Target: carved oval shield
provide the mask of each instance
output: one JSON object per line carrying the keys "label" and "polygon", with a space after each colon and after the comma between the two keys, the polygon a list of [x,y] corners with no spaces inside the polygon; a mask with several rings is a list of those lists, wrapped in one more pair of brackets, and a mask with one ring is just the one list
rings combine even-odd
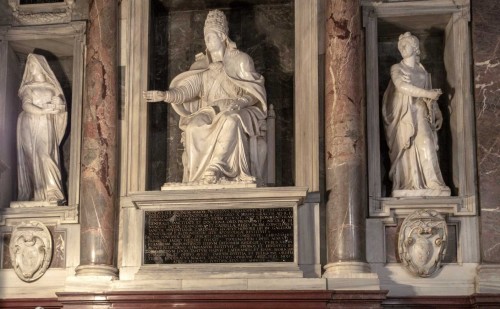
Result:
{"label": "carved oval shield", "polygon": [[416,235],[417,239],[414,244],[414,245],[410,247],[411,252],[411,256],[415,257],[414,258],[414,262],[417,266],[422,267],[423,267],[428,263],[432,256],[433,249],[432,245],[426,238],[419,235]]}
{"label": "carved oval shield", "polygon": [[27,222],[23,222],[14,228],[11,238],[9,248],[11,260],[14,270],[19,278],[26,282],[31,282],[40,278],[46,271],[50,264],[52,256],[52,239],[49,231],[43,223],[36,221]]}
{"label": "carved oval shield", "polygon": [[408,271],[417,276],[424,277],[430,277],[439,267],[442,259],[446,253],[447,227],[446,222],[442,216],[435,210],[424,209],[415,211],[404,220],[399,233],[398,244],[398,253],[403,265]]}

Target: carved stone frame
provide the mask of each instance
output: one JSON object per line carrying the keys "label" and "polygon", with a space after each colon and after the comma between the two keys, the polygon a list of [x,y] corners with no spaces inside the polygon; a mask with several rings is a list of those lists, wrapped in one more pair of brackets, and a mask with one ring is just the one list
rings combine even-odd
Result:
{"label": "carved stone frame", "polygon": [[[300,265],[299,248],[301,239],[299,235],[299,207],[303,204],[307,189],[303,187],[283,187],[279,188],[246,188],[222,190],[197,190],[196,194],[186,190],[164,192],[152,191],[131,194],[127,197],[122,199],[122,212],[123,212],[121,225],[130,227],[126,231],[122,231],[120,238],[122,245],[128,248],[121,248],[123,252],[121,258],[120,279],[153,279],[158,278],[158,273],[166,272],[160,278],[165,279],[181,279],[185,276],[190,276],[183,273],[197,272],[201,278],[216,269],[221,272],[237,273],[243,268],[265,269],[269,272],[276,271],[286,271],[298,278],[303,274],[299,270]],[[144,236],[143,238],[145,211],[180,210],[267,208],[282,208],[280,207],[293,208],[294,234],[294,257],[293,262],[235,263],[213,264],[171,264],[147,265],[143,263]],[[180,274],[170,273],[180,270]]]}
{"label": "carved stone frame", "polygon": [[74,4],[74,0],[65,0],[60,2],[39,4],[20,4],[20,0],[8,0],[9,6],[11,7],[15,25],[27,25],[48,24],[65,23],[70,22]]}
{"label": "carved stone frame", "polygon": [[[472,216],[477,214],[476,199],[477,191],[475,177],[475,158],[474,141],[473,104],[471,84],[470,35],[469,29],[470,15],[470,6],[468,0],[456,1],[445,0],[441,1],[419,1],[388,3],[375,3],[368,1],[363,2],[363,19],[366,37],[367,114],[371,116],[367,118],[369,192],[369,217],[385,217],[390,216],[392,212],[398,212],[418,203],[420,208],[431,208],[447,213]],[[445,45],[445,63],[448,82],[457,90],[451,102],[454,109],[454,115],[449,119],[452,127],[453,150],[452,156],[454,173],[458,187],[459,195],[448,197],[404,198],[381,197],[381,176],[379,110],[380,106],[379,97],[378,46],[378,20],[386,18],[412,16],[413,19],[423,16],[434,16],[438,18],[449,15],[449,20],[444,21]]]}
{"label": "carved stone frame", "polygon": [[[68,128],[70,136],[70,163],[68,179],[68,202],[67,206],[17,208],[0,208],[0,243],[4,248],[1,253],[4,258],[6,245],[2,243],[6,234],[11,234],[14,227],[24,221],[36,220],[47,226],[53,227],[54,231],[64,233],[63,243],[65,244],[63,264],[58,267],[49,267],[41,280],[52,283],[41,290],[38,283],[27,283],[18,279],[13,269],[7,268],[0,269],[0,277],[5,279],[0,294],[0,298],[22,298],[28,296],[36,298],[47,298],[54,297],[54,291],[63,290],[68,274],[74,273],[74,268],[80,263],[79,248],[80,242],[79,207],[81,135],[84,80],[84,66],[86,21],[78,21],[64,24],[22,27],[0,27],[0,64],[5,66],[6,54],[10,49],[12,55],[12,47],[19,48],[20,42],[24,44],[22,48],[24,53],[29,48],[46,48],[37,44],[42,43],[54,44],[54,41],[68,45],[63,45],[65,56],[72,56],[72,85],[71,128]],[[3,77],[0,71],[0,87],[4,87],[2,81]],[[0,95],[0,106],[4,104]]]}
{"label": "carved stone frame", "polygon": [[[11,27],[0,28],[0,45],[6,44],[5,49],[14,41],[54,39],[66,39],[72,42],[73,71],[72,84],[72,101],[71,118],[70,139],[70,152],[69,156],[71,161],[68,178],[68,207],[62,207],[58,213],[65,217],[67,213],[71,214],[72,218],[66,218],[67,222],[78,222],[79,189],[80,185],[80,169],[82,118],[83,90],[85,38],[86,25],[85,22],[73,22],[66,24],[24,27]],[[23,212],[19,211],[10,210],[12,213]],[[46,211],[53,212],[56,210],[50,209]]]}
{"label": "carved stone frame", "polygon": [[[296,188],[275,188],[279,190],[298,190],[302,187],[307,187],[309,192],[303,204],[298,207],[297,211],[299,235],[298,244],[298,264],[306,277],[321,277],[320,248],[320,235],[322,226],[320,222],[320,165],[321,159],[320,148],[321,122],[319,109],[322,103],[322,81],[323,69],[321,60],[324,55],[324,20],[321,16],[325,2],[321,0],[312,0],[308,1],[294,0],[295,28],[295,79],[294,100],[295,184]],[[123,19],[121,38],[126,47],[121,54],[121,64],[125,66],[125,96],[121,121],[121,162],[120,193],[121,199],[119,256],[121,256],[121,275],[126,277],[124,267],[131,265],[127,257],[131,253],[124,244],[130,239],[142,237],[142,231],[133,231],[126,228],[128,222],[140,214],[140,210],[126,205],[131,198],[141,199],[148,194],[158,194],[166,197],[169,192],[146,192],[147,147],[147,103],[142,97],[142,91],[147,88],[149,23],[150,1],[131,1]],[[138,264],[137,260],[133,260],[132,264]]]}
{"label": "carved stone frame", "polygon": [[[305,1],[295,0],[294,6],[295,14],[295,86],[294,95],[295,131],[294,135],[295,145],[295,186],[308,186],[310,192],[319,192],[319,170],[320,154],[319,139],[320,131],[319,108],[321,101],[320,79],[322,75],[322,69],[320,62],[320,55],[324,54],[324,31],[322,13],[323,1],[317,0]],[[123,176],[121,180],[121,195],[126,196],[134,192],[140,192],[146,190],[147,152],[147,117],[147,103],[142,97],[142,92],[147,86],[148,58],[143,55],[148,55],[148,33],[150,1],[132,1],[128,13],[130,26],[125,29],[124,35],[131,44],[126,59],[126,77],[125,94],[126,100],[122,125],[122,146],[121,157]]]}

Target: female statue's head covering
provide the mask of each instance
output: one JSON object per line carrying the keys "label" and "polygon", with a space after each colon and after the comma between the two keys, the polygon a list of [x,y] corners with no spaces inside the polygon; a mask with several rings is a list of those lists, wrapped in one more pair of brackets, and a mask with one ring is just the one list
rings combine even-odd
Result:
{"label": "female statue's head covering", "polygon": [[55,75],[48,64],[48,63],[44,56],[39,55],[30,53],[27,58],[26,64],[21,85],[18,92],[19,96],[21,96],[28,86],[34,82],[34,76],[31,68],[34,64],[40,69],[40,73],[44,75],[46,82],[52,84],[55,89],[55,94],[56,96],[60,95],[64,102],[66,102],[64,96],[62,89]]}

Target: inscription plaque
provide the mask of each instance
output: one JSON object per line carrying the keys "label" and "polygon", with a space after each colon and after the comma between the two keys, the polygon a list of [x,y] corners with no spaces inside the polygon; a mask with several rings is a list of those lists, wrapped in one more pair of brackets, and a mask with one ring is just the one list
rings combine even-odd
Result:
{"label": "inscription plaque", "polygon": [[289,207],[283,208],[224,209],[196,210],[146,211],[145,216],[144,247],[143,260],[144,264],[234,263],[273,262],[294,262],[294,243],[293,208]]}

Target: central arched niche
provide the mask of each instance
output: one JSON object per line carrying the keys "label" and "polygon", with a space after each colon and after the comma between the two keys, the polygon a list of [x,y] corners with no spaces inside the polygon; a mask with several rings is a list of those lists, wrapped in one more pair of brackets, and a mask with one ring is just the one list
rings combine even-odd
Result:
{"label": "central arched niche", "polygon": [[[152,0],[150,9],[148,89],[165,90],[176,75],[187,70],[194,61],[195,55],[204,51],[203,28],[206,16],[211,9],[220,9],[225,13],[229,23],[230,37],[237,45],[239,49],[247,53],[253,58],[257,72],[264,76],[268,102],[268,106],[272,104],[276,112],[276,146],[275,150],[276,162],[276,186],[294,186],[294,119],[293,115],[294,91],[294,5],[292,0],[261,0],[257,1],[207,0],[187,1],[165,0]],[[181,158],[183,149],[181,141],[181,132],[178,126],[179,116],[167,104],[148,104],[148,153],[146,190],[158,190],[166,182],[182,182],[182,168]]]}

